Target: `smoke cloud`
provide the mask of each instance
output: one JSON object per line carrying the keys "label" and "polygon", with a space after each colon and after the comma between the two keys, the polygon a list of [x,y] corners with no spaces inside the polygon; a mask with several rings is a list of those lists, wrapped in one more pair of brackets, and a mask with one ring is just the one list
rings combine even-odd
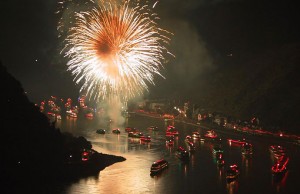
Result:
{"label": "smoke cloud", "polygon": [[204,73],[214,68],[213,60],[201,36],[197,30],[195,25],[192,20],[188,17],[188,13],[194,10],[198,7],[206,4],[206,1],[189,0],[185,1],[177,0],[166,0],[158,2],[155,8],[160,18],[159,22],[161,27],[174,34],[171,38],[169,49],[170,52],[175,55],[175,58],[170,60],[165,66],[165,72],[162,73],[167,79],[163,81],[159,81],[159,83],[156,87],[163,88],[164,91],[159,91],[159,89],[155,88],[155,92],[161,92],[168,93],[172,90],[177,90],[176,94],[184,91],[188,92],[194,88],[195,84]]}

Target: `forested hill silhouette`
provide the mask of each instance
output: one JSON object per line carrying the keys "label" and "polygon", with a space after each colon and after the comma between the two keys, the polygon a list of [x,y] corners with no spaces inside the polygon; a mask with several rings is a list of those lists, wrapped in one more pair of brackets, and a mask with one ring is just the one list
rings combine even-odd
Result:
{"label": "forested hill silhouette", "polygon": [[[0,62],[1,91],[0,100],[2,113],[0,118],[1,128],[1,139],[0,143],[1,155],[1,163],[0,167],[1,175],[1,189],[0,193],[13,193],[21,188],[20,184],[29,188],[34,188],[39,180],[44,183],[51,180],[67,179],[84,175],[97,174],[107,166],[117,162],[125,161],[125,157],[115,156],[99,153],[94,151],[90,142],[83,137],[74,137],[72,134],[62,133],[50,123],[47,117],[39,111],[39,107],[30,102],[24,91],[20,82],[14,78]],[[83,163],[81,159],[83,150],[89,151],[90,156],[89,161]],[[72,161],[69,160],[72,155]]]}
{"label": "forested hill silhouette", "polygon": [[210,74],[203,80],[200,92],[194,92],[195,101],[199,103],[199,107],[203,107],[208,109],[215,110],[242,120],[249,120],[254,117],[258,117],[262,126],[267,130],[274,132],[281,130],[295,134],[300,134],[299,128],[300,122],[299,116],[300,100],[299,74],[300,66],[300,42],[282,45],[284,46],[274,47],[251,53],[238,52],[228,57],[220,59],[216,62],[224,65]]}

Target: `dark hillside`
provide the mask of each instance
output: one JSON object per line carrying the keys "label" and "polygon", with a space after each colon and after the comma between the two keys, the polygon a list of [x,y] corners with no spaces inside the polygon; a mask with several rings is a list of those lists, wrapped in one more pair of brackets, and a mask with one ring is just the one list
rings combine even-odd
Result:
{"label": "dark hillside", "polygon": [[275,130],[280,129],[299,134],[298,130],[300,123],[298,111],[300,107],[300,92],[299,81],[300,59],[300,44],[290,44],[277,48],[273,48],[261,53],[257,53],[250,56],[242,56],[241,58],[235,59],[233,55],[229,65],[223,68],[218,69],[212,76],[205,81],[203,92],[198,98],[203,102],[202,104],[208,108],[215,110],[219,110],[229,115],[239,118],[248,120],[253,116],[259,117],[263,125]]}
{"label": "dark hillside", "polygon": [[[0,64],[1,90],[0,101],[2,109],[2,116],[0,117],[1,129],[1,139],[0,143],[1,157],[0,174],[1,172],[1,190],[6,190],[2,193],[14,193],[15,189],[20,189],[19,185],[25,185],[30,188],[32,183],[37,184],[41,179],[43,183],[59,178],[66,179],[72,178],[72,176],[82,176],[87,171],[94,174],[98,174],[100,170],[111,164],[126,160],[122,157],[114,156],[98,153],[92,150],[92,144],[83,137],[75,137],[70,134],[63,134],[49,122],[48,118],[44,114],[39,111],[39,108],[29,101],[22,87],[20,82],[10,75],[2,64]],[[81,157],[83,150],[90,150],[93,154],[91,158],[88,162],[83,164]],[[71,153],[75,157],[70,166],[69,157]]]}

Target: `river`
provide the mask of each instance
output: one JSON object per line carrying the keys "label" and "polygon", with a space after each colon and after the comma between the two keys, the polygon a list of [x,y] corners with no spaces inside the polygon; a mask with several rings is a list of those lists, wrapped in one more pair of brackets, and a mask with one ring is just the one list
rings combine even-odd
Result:
{"label": "river", "polygon": [[[269,150],[269,145],[278,144],[277,140],[265,137],[249,136],[245,136],[228,129],[222,129],[226,131],[216,130],[222,141],[222,147],[224,151],[225,166],[220,168],[217,165],[212,151],[213,143],[209,142],[205,142],[195,141],[196,148],[195,152],[191,154],[189,162],[183,163],[175,156],[175,152],[178,146],[186,146],[184,139],[187,135],[191,135],[193,131],[197,131],[202,135],[208,130],[198,126],[144,116],[136,115],[125,120],[125,124],[119,127],[121,131],[119,135],[111,133],[112,128],[108,125],[106,121],[101,119],[71,118],[64,118],[56,123],[56,127],[60,128],[62,132],[69,132],[77,136],[83,136],[92,142],[93,147],[96,151],[108,154],[117,155],[125,157],[126,161],[114,164],[101,171],[98,176],[83,178],[75,182],[59,186],[55,189],[57,193],[64,193],[71,194],[75,193],[126,194],[152,193],[165,194],[201,193],[208,194],[220,194],[224,193],[233,194],[241,193],[246,194],[268,194],[272,193],[289,194],[295,194],[300,192],[300,186],[298,176],[300,171],[299,166],[300,162],[299,147],[295,145],[279,143],[288,148],[288,153],[290,157],[289,170],[280,181],[273,181],[271,171],[271,167],[274,161]],[[244,137],[253,144],[254,155],[250,158],[243,157],[239,146],[229,144],[227,138],[241,139]],[[130,138],[124,129],[128,126],[138,128],[140,131],[151,136],[151,143],[142,143],[138,140]],[[153,177],[150,176],[150,167],[153,162],[162,158],[166,159],[169,163],[169,168],[157,176]],[[173,125],[178,129],[180,134],[175,140],[174,146],[166,146],[165,141],[165,134],[166,128],[169,124]],[[230,164],[237,164],[240,168],[241,173],[237,180],[227,184],[225,176],[225,171]],[[98,128],[104,128],[108,132],[104,135],[95,133]],[[153,131],[146,129],[152,125],[158,126],[159,131]]]}

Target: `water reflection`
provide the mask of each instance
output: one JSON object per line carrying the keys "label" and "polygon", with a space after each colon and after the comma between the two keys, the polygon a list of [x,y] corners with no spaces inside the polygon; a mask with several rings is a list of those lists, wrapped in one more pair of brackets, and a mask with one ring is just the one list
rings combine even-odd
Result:
{"label": "water reflection", "polygon": [[224,167],[223,166],[221,167],[218,166],[217,168],[218,174],[218,178],[219,182],[222,182],[223,181],[225,176],[223,175],[225,174],[224,171]]}
{"label": "water reflection", "polygon": [[[191,135],[193,131],[202,131],[192,126],[168,121],[145,118],[136,116],[134,120],[127,119],[125,125],[120,127],[121,133],[117,135],[111,133],[111,129],[104,120],[93,120],[67,119],[56,123],[66,130],[76,135],[84,135],[88,140],[92,142],[93,147],[96,151],[125,157],[126,161],[112,165],[100,172],[99,177],[95,177],[83,179],[67,187],[63,193],[159,193],[168,194],[187,193],[187,191],[193,191],[193,193],[210,193],[215,194],[222,193],[226,193],[234,194],[242,191],[244,193],[256,193],[251,189],[247,190],[248,187],[261,187],[261,193],[268,193],[270,186],[278,191],[278,193],[284,193],[287,179],[283,177],[279,182],[271,182],[269,171],[271,160],[264,149],[257,149],[253,158],[242,157],[239,146],[230,146],[226,140],[216,143],[221,143],[224,149],[225,167],[220,167],[216,164],[212,150],[216,142],[202,141],[194,141],[196,147],[195,152],[190,155],[190,161],[186,163],[181,162],[175,155],[175,150],[181,145],[186,145],[184,140],[187,135]],[[240,185],[235,181],[227,184],[224,168],[232,163],[236,163],[242,167],[241,177],[239,177]],[[125,126],[132,126],[140,129],[143,133],[151,135],[151,142],[147,143],[143,143],[137,138],[130,138],[125,131]],[[154,177],[150,177],[150,168],[153,162],[162,158],[166,159],[170,165],[166,170]],[[168,125],[174,125],[180,132],[179,136],[175,138],[173,146],[166,144],[166,129]],[[96,134],[95,130],[101,127],[107,129],[108,133],[104,135]],[[152,125],[158,126],[159,130],[156,131],[148,130],[147,127]],[[247,180],[247,189],[242,183]],[[263,181],[257,182],[257,177],[260,177]],[[265,146],[259,142],[256,142],[258,146]],[[251,168],[254,163],[256,168]],[[183,189],[184,188],[189,188],[189,190]]]}
{"label": "water reflection", "polygon": [[[70,186],[65,192],[66,193],[95,193],[99,192],[99,190],[97,184],[99,177],[100,176],[92,176],[87,178],[79,180],[79,182],[77,182]],[[84,188],[83,186],[84,184]]]}
{"label": "water reflection", "polygon": [[286,172],[282,175],[278,176],[272,176],[272,182],[273,186],[275,186],[277,194],[278,193],[282,193],[282,190],[286,187],[286,183],[289,171],[288,173],[288,171]]}
{"label": "water reflection", "polygon": [[190,155],[191,167],[194,168],[196,164],[195,158],[195,155],[193,154]]}
{"label": "water reflection", "polygon": [[[100,193],[145,193],[150,192],[150,188],[152,188],[152,180],[150,176],[150,167],[153,161],[147,162],[140,158],[136,158],[131,156],[127,156],[128,158],[123,164],[119,163],[114,165],[110,167],[106,170],[101,173],[101,177],[105,177],[105,179],[98,182],[100,190]],[[139,162],[139,169],[136,169],[136,165],[135,162]]]}
{"label": "water reflection", "polygon": [[242,165],[244,169],[243,171],[247,177],[249,175],[249,171],[250,173],[252,169],[252,157],[247,157],[243,155],[242,158]]}
{"label": "water reflection", "polygon": [[238,182],[239,181],[236,180],[232,181],[228,183],[227,184],[227,188],[228,194],[234,194],[238,192]]}

